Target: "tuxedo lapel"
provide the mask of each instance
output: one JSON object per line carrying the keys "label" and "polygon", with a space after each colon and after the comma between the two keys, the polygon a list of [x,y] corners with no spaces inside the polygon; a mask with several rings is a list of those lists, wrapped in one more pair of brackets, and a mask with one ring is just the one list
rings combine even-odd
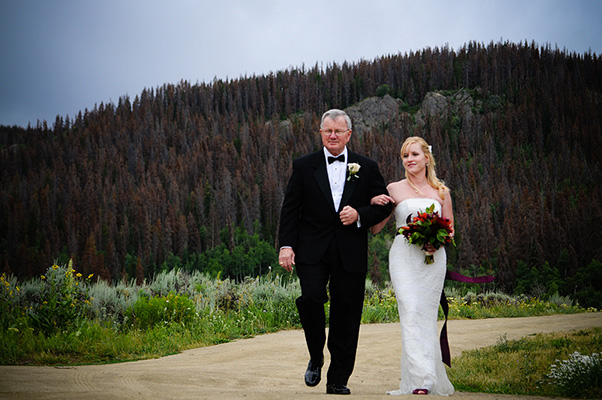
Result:
{"label": "tuxedo lapel", "polygon": [[323,152],[318,152],[314,161],[314,176],[330,208],[334,210],[334,204],[327,171],[325,159]]}

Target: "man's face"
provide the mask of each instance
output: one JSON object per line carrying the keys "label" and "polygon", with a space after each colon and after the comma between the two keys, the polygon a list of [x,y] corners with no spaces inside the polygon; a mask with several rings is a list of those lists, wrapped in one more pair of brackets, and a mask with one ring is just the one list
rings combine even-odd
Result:
{"label": "man's face", "polygon": [[336,120],[328,117],[324,120],[321,132],[322,140],[323,144],[331,154],[335,156],[340,155],[350,139],[352,131],[347,128],[347,124],[344,117],[338,117]]}

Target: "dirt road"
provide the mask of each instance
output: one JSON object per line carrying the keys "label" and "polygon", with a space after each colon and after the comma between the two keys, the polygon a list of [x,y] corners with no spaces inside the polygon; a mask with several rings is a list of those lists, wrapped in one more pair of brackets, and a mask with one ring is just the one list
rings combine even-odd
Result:
{"label": "dirt road", "polygon": [[[305,387],[303,376],[308,361],[302,330],[275,333],[215,346],[190,350],[179,354],[158,359],[107,365],[67,367],[44,367],[0,366],[0,399],[58,399],[62,400],[131,399],[242,399],[253,400],[276,399],[297,399],[302,400],[334,397],[325,395],[325,381],[314,388]],[[413,396],[390,397],[385,394],[386,390],[397,388],[399,383],[399,360],[401,349],[398,324],[362,325],[356,367],[349,383],[353,399],[392,399],[417,398]],[[540,317],[473,320],[453,320],[448,323],[448,328],[452,357],[457,356],[464,350],[493,345],[505,334],[509,341],[533,334],[602,326],[602,312]],[[511,399],[515,396],[479,394],[457,392],[452,398],[457,400],[496,399]],[[526,399],[537,399],[537,397],[522,397]]]}

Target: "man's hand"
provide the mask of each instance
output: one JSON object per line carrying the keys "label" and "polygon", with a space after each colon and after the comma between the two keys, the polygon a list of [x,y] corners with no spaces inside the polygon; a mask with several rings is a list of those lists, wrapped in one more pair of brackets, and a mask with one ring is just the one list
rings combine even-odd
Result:
{"label": "man's hand", "polygon": [[358,221],[358,212],[353,208],[349,206],[345,206],[341,212],[340,213],[340,219],[344,226],[345,225],[350,225]]}
{"label": "man's hand", "polygon": [[291,272],[295,263],[295,254],[292,248],[281,248],[279,254],[279,262],[280,266],[286,270],[287,272]]}

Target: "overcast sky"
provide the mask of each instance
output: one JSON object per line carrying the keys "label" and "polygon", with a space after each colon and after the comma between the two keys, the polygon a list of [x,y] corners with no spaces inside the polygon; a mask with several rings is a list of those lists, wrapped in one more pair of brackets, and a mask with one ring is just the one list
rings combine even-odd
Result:
{"label": "overcast sky", "polygon": [[57,115],[75,117],[78,112],[102,103],[117,102],[122,95],[129,95],[132,99],[144,89],[186,80],[192,83],[265,74],[294,67],[369,60],[382,56],[445,46],[457,50],[470,40],[486,44],[502,41],[546,44],[573,52],[602,54],[602,0],[351,0],[339,1],[317,0],[196,0],[0,0],[0,124],[25,126],[45,120],[52,126]]}

